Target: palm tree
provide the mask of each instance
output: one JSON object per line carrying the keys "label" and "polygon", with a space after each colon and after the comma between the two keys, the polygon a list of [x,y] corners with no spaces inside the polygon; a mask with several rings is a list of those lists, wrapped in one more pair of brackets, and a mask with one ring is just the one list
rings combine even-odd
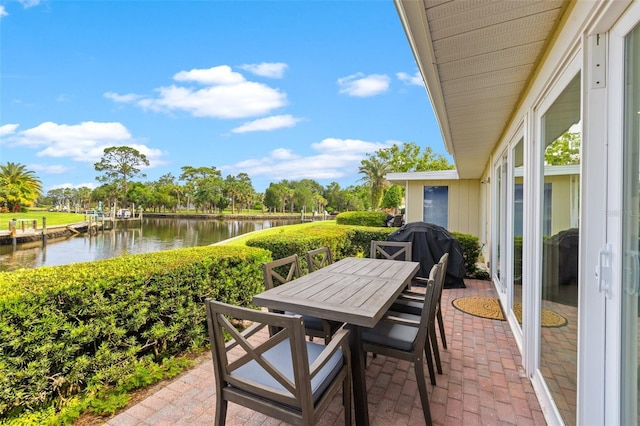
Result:
{"label": "palm tree", "polygon": [[389,171],[389,165],[378,158],[378,157],[372,156],[362,160],[358,172],[364,175],[360,180],[365,182],[366,185],[370,187],[372,208],[377,209],[380,205],[384,191],[389,182],[386,179],[386,175]]}
{"label": "palm tree", "polygon": [[4,205],[5,208],[14,211],[18,210],[22,205],[30,206],[34,203],[42,191],[42,185],[40,179],[36,177],[33,171],[27,170],[25,166],[17,163],[7,162],[6,165],[0,165],[0,205]]}

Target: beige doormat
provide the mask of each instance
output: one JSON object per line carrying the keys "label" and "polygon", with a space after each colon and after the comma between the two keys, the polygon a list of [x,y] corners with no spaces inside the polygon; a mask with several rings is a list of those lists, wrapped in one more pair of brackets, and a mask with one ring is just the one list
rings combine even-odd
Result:
{"label": "beige doormat", "polygon": [[[484,318],[504,321],[505,317],[499,299],[496,298],[471,296],[467,297],[458,298],[452,301],[452,305],[457,309],[468,314]],[[543,327],[561,327],[567,325],[568,322],[566,318],[559,314],[550,310],[543,309],[541,321]],[[522,307],[520,303],[515,303],[513,311],[520,324],[522,321]]]}

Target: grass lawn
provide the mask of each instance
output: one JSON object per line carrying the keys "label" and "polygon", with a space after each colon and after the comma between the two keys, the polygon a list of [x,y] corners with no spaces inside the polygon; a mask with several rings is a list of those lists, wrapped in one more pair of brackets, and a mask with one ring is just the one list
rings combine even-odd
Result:
{"label": "grass lawn", "polygon": [[258,232],[261,235],[277,235],[290,232],[299,232],[301,229],[324,226],[331,226],[336,224],[336,220],[324,220],[326,221],[308,222],[297,224],[280,226],[257,231],[251,233],[245,234],[217,243],[221,245],[245,245],[247,240],[254,237]]}
{"label": "grass lawn", "polygon": [[[66,225],[85,221],[85,214],[40,211],[34,211],[36,212],[20,213],[0,213],[0,230],[9,230],[9,222],[13,219],[22,220],[20,219],[37,220],[38,229],[42,228],[43,217],[46,217],[47,227],[51,226]],[[18,227],[20,227],[21,223],[18,223]],[[27,225],[31,228],[31,224]]]}

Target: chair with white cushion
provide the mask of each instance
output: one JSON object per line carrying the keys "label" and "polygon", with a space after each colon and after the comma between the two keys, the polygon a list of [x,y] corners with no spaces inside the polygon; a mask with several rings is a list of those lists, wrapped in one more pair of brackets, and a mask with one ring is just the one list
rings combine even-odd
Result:
{"label": "chair with white cushion", "polygon": [[[297,253],[284,258],[275,260],[271,262],[263,263],[263,268],[265,288],[268,290],[280,285],[290,282],[301,276],[299,260]],[[344,324],[337,322],[306,315],[303,315],[307,335],[311,337],[320,337],[327,343],[331,340],[331,336]],[[271,327],[272,335],[276,330]],[[290,314],[296,314],[292,312],[284,312]]]}
{"label": "chair with white cushion", "polygon": [[[444,349],[447,348],[441,305],[441,298],[447,271],[449,253],[443,254],[438,263],[441,267],[435,288],[436,293],[435,308],[435,314],[430,327],[429,339],[435,359],[438,373],[442,375],[442,367],[436,333],[436,322],[438,323],[439,333]],[[405,290],[394,303],[390,309],[394,311],[418,315],[422,312],[424,300],[424,294],[416,292]],[[435,376],[432,376],[431,382],[435,385],[436,381]],[[420,282],[424,282],[424,278],[415,277]],[[430,370],[433,368],[430,363]]]}
{"label": "chair with white cushion", "polygon": [[[331,342],[326,346],[311,342],[306,342],[304,324],[301,315],[286,315],[260,311],[234,306],[212,300],[207,298],[205,302],[216,384],[216,425],[225,425],[228,402],[235,403],[291,424],[316,425],[320,416],[330,405],[333,398],[342,390],[345,424],[351,425],[351,372],[347,330],[342,329],[337,332]],[[249,338],[266,325],[281,330],[267,340]],[[254,322],[252,326],[242,332],[238,331],[230,319]],[[233,339],[226,344],[225,335]],[[234,348],[239,354],[230,352]]]}
{"label": "chair with white cushion", "polygon": [[413,362],[416,380],[421,400],[425,421],[429,426],[432,422],[427,391],[427,387],[423,362],[425,354],[431,350],[429,344],[429,325],[435,312],[435,287],[441,265],[437,264],[430,270],[430,275],[426,283],[426,292],[423,303],[423,309],[420,316],[392,311],[388,311],[374,328],[367,328],[362,330],[363,351]]}

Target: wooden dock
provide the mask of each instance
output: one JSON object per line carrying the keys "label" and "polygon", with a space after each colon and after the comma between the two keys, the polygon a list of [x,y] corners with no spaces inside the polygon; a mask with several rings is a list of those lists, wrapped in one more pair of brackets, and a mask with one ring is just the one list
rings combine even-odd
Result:
{"label": "wooden dock", "polygon": [[46,218],[43,217],[42,226],[38,227],[36,219],[14,219],[9,222],[9,230],[0,231],[0,245],[13,245],[41,241],[45,244],[48,240],[73,237],[82,234],[95,235],[101,232],[108,231],[125,225],[141,226],[142,222],[141,215],[135,218],[119,219],[106,216],[91,214],[85,215],[85,221],[67,225],[48,227],[46,223]]}

